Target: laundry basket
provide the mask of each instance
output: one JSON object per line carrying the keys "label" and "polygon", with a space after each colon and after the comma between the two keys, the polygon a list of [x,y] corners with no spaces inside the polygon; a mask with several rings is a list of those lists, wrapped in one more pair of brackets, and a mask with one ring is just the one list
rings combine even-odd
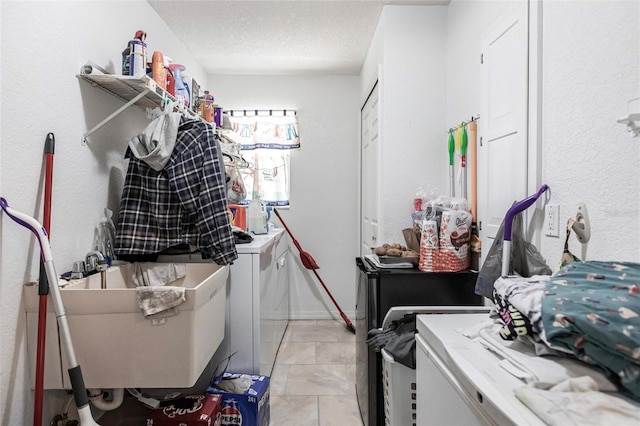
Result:
{"label": "laundry basket", "polygon": [[[416,411],[418,402],[416,380],[416,370],[397,362],[390,352],[383,348],[380,350],[382,361],[382,382],[385,422],[385,426],[417,426],[416,419]],[[489,308],[482,306],[402,306],[391,308],[386,314],[382,324],[382,329],[388,328],[392,322],[400,319],[406,315],[415,314],[453,314],[476,313],[488,313]]]}
{"label": "laundry basket", "polygon": [[416,371],[396,361],[393,356],[383,349],[381,349],[382,359],[382,377],[384,401],[385,426],[416,426]]}

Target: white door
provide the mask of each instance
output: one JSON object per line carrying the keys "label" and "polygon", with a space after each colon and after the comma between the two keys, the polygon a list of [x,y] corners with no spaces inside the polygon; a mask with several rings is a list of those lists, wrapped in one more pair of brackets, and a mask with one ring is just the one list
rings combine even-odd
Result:
{"label": "white door", "polygon": [[378,86],[376,82],[361,111],[361,234],[361,255],[370,254],[372,248],[378,246],[379,226],[379,139],[380,131]]}
{"label": "white door", "polygon": [[517,7],[511,11],[484,35],[482,49],[482,102],[481,119],[478,126],[481,142],[478,151],[479,168],[478,173],[478,210],[482,243],[482,263],[490,247],[506,212],[514,201],[527,197],[528,99],[528,2],[518,2]]}

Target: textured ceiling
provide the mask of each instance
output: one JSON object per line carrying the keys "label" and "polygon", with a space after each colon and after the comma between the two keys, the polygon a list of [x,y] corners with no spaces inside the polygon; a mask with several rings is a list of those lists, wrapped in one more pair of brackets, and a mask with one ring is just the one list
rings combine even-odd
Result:
{"label": "textured ceiling", "polygon": [[282,0],[278,1],[260,0],[213,0],[203,1],[147,0],[150,4],[176,35],[189,49],[207,73],[216,74],[311,74],[354,75],[359,73],[384,4],[445,4],[449,1],[423,0],[354,0],[346,1]]}

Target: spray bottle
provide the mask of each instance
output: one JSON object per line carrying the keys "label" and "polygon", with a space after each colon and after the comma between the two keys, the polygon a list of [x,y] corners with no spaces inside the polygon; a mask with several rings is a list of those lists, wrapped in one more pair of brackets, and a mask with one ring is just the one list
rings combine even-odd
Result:
{"label": "spray bottle", "polygon": [[187,108],[189,105],[189,92],[186,87],[182,79],[182,72],[186,69],[184,65],[178,64],[169,64],[169,69],[172,74],[174,81],[174,95],[178,100],[182,99],[182,101]]}
{"label": "spray bottle", "polygon": [[122,53],[122,74],[137,77],[135,78],[140,78],[146,75],[146,43],[143,42],[146,38],[146,33],[142,30],[137,30],[133,39],[129,41],[126,49]]}

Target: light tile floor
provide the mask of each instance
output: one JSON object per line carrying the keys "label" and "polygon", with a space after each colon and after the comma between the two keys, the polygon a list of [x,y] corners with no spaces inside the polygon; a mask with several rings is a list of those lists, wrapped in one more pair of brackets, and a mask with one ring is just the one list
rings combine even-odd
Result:
{"label": "light tile floor", "polygon": [[271,378],[270,386],[271,426],[363,426],[360,416],[355,391],[355,335],[348,330],[343,322],[332,320],[296,320],[290,321],[277,355]]}

